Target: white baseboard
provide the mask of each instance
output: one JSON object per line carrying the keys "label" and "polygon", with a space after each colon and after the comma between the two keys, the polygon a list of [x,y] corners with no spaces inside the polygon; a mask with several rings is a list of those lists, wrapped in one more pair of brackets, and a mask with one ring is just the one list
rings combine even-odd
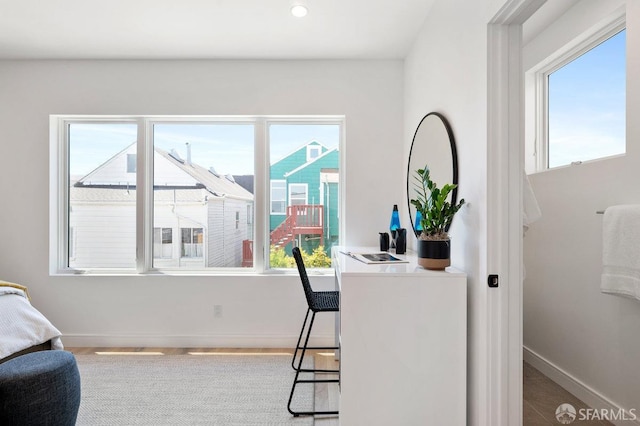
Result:
{"label": "white baseboard", "polygon": [[[66,334],[61,337],[65,347],[157,347],[190,348],[208,347],[215,348],[294,348],[299,335],[296,335],[200,335],[100,335]],[[334,342],[334,335],[316,335],[310,341],[309,346],[332,346]]]}
{"label": "white baseboard", "polygon": [[[634,407],[622,407],[605,397],[597,391],[527,347],[523,345],[523,359],[573,395],[592,408],[600,410],[606,410],[617,411],[623,409],[629,412],[629,408],[639,409]],[[618,426],[640,425],[640,418],[634,421],[626,420],[609,420],[614,424]],[[640,414],[636,411],[636,417]]]}

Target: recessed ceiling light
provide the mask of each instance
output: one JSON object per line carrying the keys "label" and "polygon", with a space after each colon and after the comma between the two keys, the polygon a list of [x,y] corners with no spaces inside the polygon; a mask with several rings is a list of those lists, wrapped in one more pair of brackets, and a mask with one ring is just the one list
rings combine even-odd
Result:
{"label": "recessed ceiling light", "polygon": [[291,14],[295,17],[303,17],[307,15],[308,11],[307,7],[303,5],[298,4],[291,6]]}

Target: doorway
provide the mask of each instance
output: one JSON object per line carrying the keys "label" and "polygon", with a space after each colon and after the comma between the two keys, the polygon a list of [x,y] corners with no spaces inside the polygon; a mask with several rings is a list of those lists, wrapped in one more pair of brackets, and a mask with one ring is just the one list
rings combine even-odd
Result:
{"label": "doorway", "polygon": [[[522,380],[527,371],[523,372],[522,353],[524,329],[522,300],[524,293],[522,282],[523,243],[521,218],[523,193],[520,185],[524,168],[524,134],[525,130],[523,80],[523,24],[546,2],[531,0],[522,0],[509,5],[494,18],[489,28],[489,133],[488,137],[489,161],[489,234],[491,243],[489,247],[493,264],[488,266],[501,274],[501,289],[490,295],[489,323],[500,331],[490,338],[492,367],[499,369],[501,360],[503,365],[508,364],[507,373],[490,384],[491,399],[505,401],[502,407],[499,402],[490,410],[501,415],[492,424],[521,424],[523,411]],[[552,369],[544,373],[572,391],[591,390],[569,373],[559,377],[553,373],[562,369]],[[594,213],[607,205],[597,206],[586,204],[591,227],[596,238],[601,230],[601,218]],[[593,408],[618,408],[597,392],[591,392],[592,400],[586,402]],[[602,304],[615,305],[624,311],[628,323],[630,315],[634,323],[638,317],[621,302],[599,298]],[[617,160],[602,168],[610,168],[605,174],[613,176],[620,174],[618,166],[625,160]],[[632,407],[634,402],[630,392],[622,393],[618,401]],[[634,190],[625,193],[626,202],[640,199],[640,195]],[[618,345],[627,346],[627,350],[638,354],[638,345],[628,345],[620,338]],[[611,311],[609,316],[623,319],[623,314]],[[615,389],[618,384],[609,382],[609,389]],[[566,2],[588,4],[586,0]],[[547,326],[549,334],[558,331]],[[616,201],[609,196],[606,204]],[[604,202],[605,197],[600,197],[600,202]],[[612,319],[598,318],[602,321]]]}

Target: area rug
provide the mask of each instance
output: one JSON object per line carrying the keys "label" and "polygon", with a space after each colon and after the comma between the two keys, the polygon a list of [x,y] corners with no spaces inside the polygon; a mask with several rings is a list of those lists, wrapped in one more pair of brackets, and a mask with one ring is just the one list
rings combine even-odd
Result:
{"label": "area rug", "polygon": [[[282,355],[76,355],[82,383],[82,398],[77,422],[77,426],[92,425],[225,425],[313,425],[313,417],[293,417],[287,410],[287,403],[295,373],[290,365],[291,357]],[[297,385],[292,407],[298,410],[313,410],[313,385]]]}

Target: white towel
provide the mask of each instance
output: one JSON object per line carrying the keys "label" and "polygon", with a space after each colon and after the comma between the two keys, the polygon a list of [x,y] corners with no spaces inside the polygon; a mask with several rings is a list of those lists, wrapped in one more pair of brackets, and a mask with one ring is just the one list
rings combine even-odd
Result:
{"label": "white towel", "polygon": [[603,221],[603,271],[601,281],[601,292],[637,299],[640,300],[640,205],[620,205],[610,207],[605,210]]}

